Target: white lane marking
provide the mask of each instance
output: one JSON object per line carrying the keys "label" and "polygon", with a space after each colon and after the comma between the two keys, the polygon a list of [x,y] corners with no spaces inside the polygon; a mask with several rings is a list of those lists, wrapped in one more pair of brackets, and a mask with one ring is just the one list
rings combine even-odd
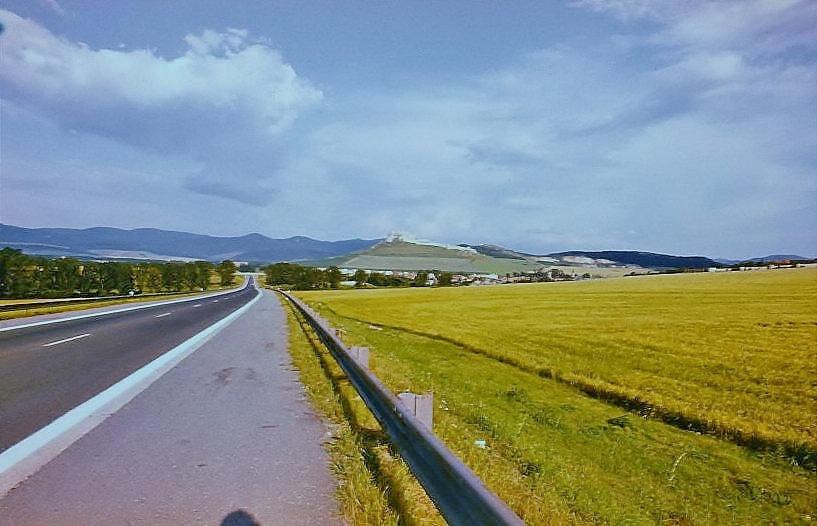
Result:
{"label": "white lane marking", "polygon": [[244,287],[237,289],[232,289],[203,296],[191,298],[185,298],[158,303],[150,303],[101,312],[89,313],[70,317],[53,319],[16,325],[12,325],[0,327],[0,332],[10,331],[20,329],[36,326],[65,322],[94,317],[150,308],[185,302],[195,301],[233,293],[249,288],[246,284]]}
{"label": "white lane marking", "polygon": [[193,305],[193,308],[197,308],[203,306],[200,304],[195,304],[197,305]]}
{"label": "white lane marking", "polygon": [[82,334],[60,340],[52,342],[42,345],[42,347],[48,347],[76,340],[90,336],[90,332],[85,334]]}
{"label": "white lane marking", "polygon": [[257,295],[243,306],[169,351],[163,354],[125,378],[76,407],[21,441],[0,453],[0,498],[57,456],[71,445],[125,405],[159,378],[199,348],[211,338],[248,310],[262,297],[263,293],[257,289]]}
{"label": "white lane marking", "polygon": [[216,303],[220,301],[216,299],[217,300],[213,300],[213,303]]}
{"label": "white lane marking", "polygon": [[154,316],[155,318],[159,318],[170,315],[173,313],[171,312],[168,312]]}

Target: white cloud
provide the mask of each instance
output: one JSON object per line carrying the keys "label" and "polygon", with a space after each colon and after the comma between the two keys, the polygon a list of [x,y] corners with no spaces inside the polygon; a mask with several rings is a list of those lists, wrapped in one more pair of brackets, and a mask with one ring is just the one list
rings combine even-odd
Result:
{"label": "white cloud", "polygon": [[[384,235],[396,230],[443,242],[496,242],[532,252],[576,248],[626,248],[737,257],[757,256],[759,251],[805,251],[812,256],[817,240],[803,225],[814,222],[817,205],[817,79],[814,4],[785,0],[778,2],[576,2],[578,6],[619,18],[616,34],[576,40],[518,56],[502,68],[452,80],[396,89],[359,85],[345,91],[335,86],[321,113],[291,125],[322,96],[266,43],[253,41],[244,30],[207,31],[184,38],[189,49],[178,57],[164,58],[151,51],[96,50],[58,38],[31,22],[17,20],[26,31],[3,49],[2,94],[70,129],[92,132],[174,160],[164,171],[157,160],[149,170],[127,171],[131,163],[119,162],[110,177],[138,178],[162,195],[177,195],[181,186],[198,194],[183,207],[166,214],[178,224],[212,224],[212,206],[227,197],[224,208],[242,230],[285,234],[306,233],[326,238]],[[88,174],[81,168],[71,169],[72,184],[98,185],[107,176],[102,162]],[[144,199],[137,207],[161,216],[160,207]],[[25,170],[19,167],[15,179],[24,190]],[[109,190],[102,205],[116,213]],[[43,208],[61,200],[55,193]],[[128,195],[143,195],[134,185]]]}
{"label": "white cloud", "polygon": [[[792,63],[784,52],[785,29],[771,23],[758,51],[756,36],[716,38],[666,37],[676,27],[700,16],[693,8],[659,21],[648,8],[653,2],[643,2],[633,12],[653,17],[653,30],[631,34],[636,46],[609,46],[603,41],[587,47],[558,46],[525,55],[507,67],[455,85],[356,95],[339,119],[318,129],[298,153],[303,160],[286,166],[292,176],[281,198],[294,205],[307,188],[344,181],[329,197],[313,196],[313,207],[326,217],[340,217],[351,207],[365,236],[398,230],[442,241],[501,241],[522,249],[623,248],[750,256],[750,246],[811,246],[815,235],[783,226],[788,220],[813,221],[817,200],[815,156],[817,149],[817,87],[814,64]],[[738,21],[746,34],[755,35],[748,25]],[[756,10],[746,15],[733,14],[755,20]]]}
{"label": "white cloud", "polygon": [[0,17],[6,27],[3,37],[0,78],[4,98],[48,116],[64,128],[116,139],[128,144],[174,155],[185,155],[214,167],[229,153],[235,158],[254,149],[267,147],[291,125],[301,113],[321,100],[323,93],[302,77],[267,43],[251,40],[245,30],[229,29],[222,33],[210,30],[184,38],[190,48],[178,57],[163,57],[148,49],[129,50],[97,49],[56,36],[40,25],[8,11],[0,10]]}
{"label": "white cloud", "polygon": [[655,42],[666,42],[697,48],[740,48],[754,53],[767,51],[779,52],[793,45],[814,43],[813,37],[817,34],[817,4],[810,0],[734,0],[723,2],[704,2],[687,4],[695,8],[668,12],[669,16],[664,17],[665,28],[654,37]]}
{"label": "white cloud", "polygon": [[66,12],[59,3],[55,0],[41,0],[41,3],[50,9],[57,14],[61,16],[65,16]]}

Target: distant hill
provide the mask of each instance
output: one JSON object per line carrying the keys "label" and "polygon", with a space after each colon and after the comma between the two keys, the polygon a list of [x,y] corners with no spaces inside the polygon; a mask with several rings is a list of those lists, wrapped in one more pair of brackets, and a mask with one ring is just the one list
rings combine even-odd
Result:
{"label": "distant hill", "polygon": [[771,255],[746,259],[739,259],[735,260],[733,259],[715,258],[716,261],[724,265],[734,265],[742,263],[768,263],[786,261],[809,261],[813,259],[798,255],[791,255],[778,254],[774,255]]}
{"label": "distant hill", "polygon": [[770,255],[757,258],[753,258],[746,261],[765,263],[785,261],[800,261],[812,259],[797,255],[784,255],[778,254],[776,255]]}
{"label": "distant hill", "polygon": [[488,244],[476,245],[461,244],[459,246],[473,249],[482,254],[489,256],[498,258],[523,260],[533,258],[535,258],[535,256],[511,250],[501,246]]}
{"label": "distant hill", "polygon": [[398,236],[394,235],[389,238],[366,250],[344,256],[312,262],[312,264],[319,266],[335,265],[344,268],[362,268],[374,270],[402,270],[406,271],[431,270],[472,273],[495,273],[500,274],[533,270],[541,266],[531,261],[515,261],[484,255],[469,247],[455,247],[404,240]]}
{"label": "distant hill", "polygon": [[621,265],[635,265],[648,268],[692,268],[697,269],[720,266],[717,262],[709,258],[701,256],[679,256],[647,252],[629,251],[569,251],[549,254],[546,256],[561,259],[572,257],[587,258],[606,261]]}
{"label": "distant hill", "polygon": [[100,259],[206,260],[215,261],[229,259],[262,263],[326,258],[366,249],[376,244],[379,240],[352,239],[337,241],[320,241],[308,237],[298,236],[282,239],[275,239],[255,233],[237,237],[220,237],[148,228],[124,229],[101,227],[82,229],[58,228],[25,228],[0,224],[0,247],[17,248],[29,254]]}
{"label": "distant hill", "polygon": [[495,245],[461,245],[471,247],[482,254],[500,258],[532,260],[547,265],[587,266],[605,268],[627,266],[662,269],[673,268],[706,268],[719,265],[715,260],[700,256],[677,256],[647,252],[631,251],[571,251],[552,253],[539,256],[515,251]]}
{"label": "distant hill", "polygon": [[[394,233],[387,239],[368,249],[343,256],[309,263],[319,266],[334,265],[347,268],[362,268],[374,270],[437,270],[457,272],[503,274],[507,273],[531,271],[544,268],[558,268],[567,273],[583,274],[588,273],[594,276],[610,276],[621,275],[647,267],[631,261],[651,261],[653,267],[666,267],[670,261],[662,258],[677,258],[671,262],[681,262],[687,265],[701,264],[701,261],[692,261],[688,258],[631,252],[612,253],[570,252],[540,256],[519,252],[496,245],[470,245],[464,244],[453,246],[417,241],[408,241]],[[601,256],[609,256],[617,259],[607,259]],[[646,255],[653,256],[650,260]],[[715,265],[713,261],[709,266]]]}

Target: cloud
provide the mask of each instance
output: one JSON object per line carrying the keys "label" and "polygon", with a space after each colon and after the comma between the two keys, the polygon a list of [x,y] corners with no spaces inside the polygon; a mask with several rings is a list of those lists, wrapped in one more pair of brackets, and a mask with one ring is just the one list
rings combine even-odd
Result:
{"label": "cloud", "polygon": [[241,203],[253,206],[263,206],[272,202],[275,193],[270,189],[262,186],[253,181],[246,181],[240,184],[236,184],[231,182],[226,182],[222,179],[202,179],[198,177],[193,177],[188,180],[185,185],[186,189],[205,195],[209,195],[229,198]]}
{"label": "cloud", "polygon": [[[785,226],[787,220],[814,222],[817,205],[817,129],[817,81],[815,64],[816,38],[803,58],[790,52],[805,41],[781,25],[764,19],[769,10],[725,6],[741,29],[723,40],[702,29],[696,39],[693,21],[708,17],[709,3],[666,13],[652,2],[640,2],[617,14],[627,26],[638,17],[648,17],[651,25],[626,34],[633,46],[616,46],[605,40],[558,45],[526,54],[505,67],[451,85],[361,94],[347,101],[341,116],[313,132],[297,154],[308,161],[287,167],[293,177],[282,194],[293,204],[308,179],[338,181],[358,191],[337,192],[313,205],[328,217],[343,217],[345,208],[354,209],[366,236],[398,229],[441,241],[498,241],[532,251],[572,248],[624,248],[693,253],[751,255],[751,247],[817,247],[815,234]],[[800,18],[809,18],[811,7],[803,3],[781,3],[787,10],[801,10]]]}
{"label": "cloud", "polygon": [[[188,157],[204,164],[209,177],[223,177],[222,185],[209,185],[210,189],[230,187],[230,173],[221,174],[225,160],[241,163],[241,157],[261,148],[270,148],[303,112],[321,100],[322,92],[297,74],[267,42],[251,40],[246,30],[229,29],[224,32],[205,30],[200,35],[186,35],[187,50],[176,57],[164,57],[149,49],[126,50],[97,49],[56,36],[40,25],[8,11],[0,11],[5,27],[0,84],[5,99],[48,116],[67,130],[98,135],[163,154]],[[226,198],[236,198],[236,192],[224,192]],[[270,172],[265,171],[256,175],[267,178]]]}
{"label": "cloud", "polygon": [[679,9],[679,5],[685,3],[672,0],[574,0],[570,3],[573,7],[582,8],[594,11],[598,13],[611,13],[617,18],[624,21],[629,21],[644,18],[659,18],[669,12],[673,12]]}
{"label": "cloud", "polygon": [[[110,204],[118,190],[104,189],[104,179],[132,181],[122,189],[135,208],[179,227],[210,225],[223,233],[223,217],[231,217],[230,228],[286,234],[305,233],[326,238],[380,236],[396,230],[443,242],[494,242],[531,252],[571,249],[634,249],[739,257],[792,250],[814,255],[817,237],[806,227],[817,219],[817,22],[813,3],[784,0],[777,2],[574,2],[588,16],[609,17],[613,32],[578,37],[508,58],[503,67],[386,87],[362,82],[333,88],[327,100],[265,41],[254,40],[244,29],[208,30],[185,38],[185,52],[165,58],[150,50],[95,50],[57,37],[32,22],[19,20],[15,46],[4,43],[2,82],[6,120],[19,132],[31,118],[14,114],[9,107],[24,107],[79,133],[64,140],[93,170],[68,165],[59,188],[93,186],[104,209],[128,218],[129,207]],[[27,167],[15,168],[13,198],[24,203]],[[127,151],[87,139],[89,133],[128,145]],[[69,207],[55,190],[40,208]],[[31,143],[8,135],[5,146]],[[64,164],[42,163],[42,181],[48,180],[47,168]],[[128,168],[150,157],[151,167]],[[40,127],[30,124],[29,137],[38,137]]]}
{"label": "cloud", "polygon": [[47,7],[57,14],[61,16],[65,16],[66,12],[59,3],[55,0],[41,0],[41,4]]}
{"label": "cloud", "polygon": [[733,0],[724,2],[710,2],[690,3],[686,9],[668,10],[662,18],[665,27],[653,37],[653,42],[680,45],[688,49],[725,48],[740,49],[750,55],[761,55],[781,52],[793,46],[813,44],[817,31],[817,5],[809,0]]}
{"label": "cloud", "polygon": [[682,52],[698,49],[739,49],[750,54],[778,53],[795,46],[812,46],[817,35],[817,4],[810,0],[723,0],[714,2],[697,0],[682,2],[671,0],[573,0],[571,6],[603,14],[609,13],[618,19],[631,24],[646,21],[660,27],[648,40],[653,44],[680,46]]}

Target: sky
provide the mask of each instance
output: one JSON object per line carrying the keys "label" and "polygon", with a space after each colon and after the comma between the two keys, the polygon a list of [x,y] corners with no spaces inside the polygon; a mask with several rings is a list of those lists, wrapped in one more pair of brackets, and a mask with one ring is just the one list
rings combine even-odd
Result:
{"label": "sky", "polygon": [[493,243],[532,253],[566,250],[637,250],[740,259],[781,252],[817,257],[817,2],[806,0],[675,1],[653,0],[482,1],[272,2],[159,1],[113,2],[54,0],[3,0],[0,16],[0,222],[29,227],[152,227],[218,235],[260,233],[274,237],[305,235],[321,239],[376,238],[397,232],[445,243]]}

